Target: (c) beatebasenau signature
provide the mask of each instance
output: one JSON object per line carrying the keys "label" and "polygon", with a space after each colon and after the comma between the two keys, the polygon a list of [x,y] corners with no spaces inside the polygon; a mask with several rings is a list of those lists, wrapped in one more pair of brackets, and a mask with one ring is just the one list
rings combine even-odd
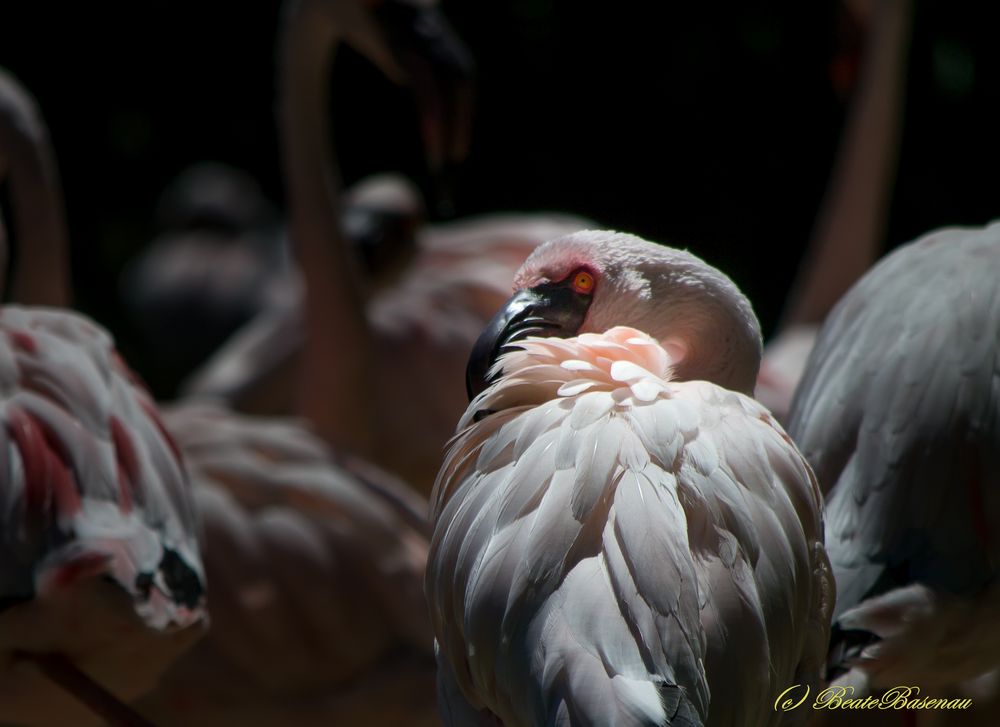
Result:
{"label": "(c) beatebasenau signature", "polygon": [[[870,695],[854,697],[854,686],[831,686],[817,693],[811,705],[813,710],[832,709],[929,709],[960,710],[969,708],[972,703],[972,698],[938,698],[927,696],[920,696],[920,688],[916,686],[895,686],[878,695]],[[793,685],[784,690],[774,701],[774,711],[790,712],[804,705],[811,692],[809,685]]]}

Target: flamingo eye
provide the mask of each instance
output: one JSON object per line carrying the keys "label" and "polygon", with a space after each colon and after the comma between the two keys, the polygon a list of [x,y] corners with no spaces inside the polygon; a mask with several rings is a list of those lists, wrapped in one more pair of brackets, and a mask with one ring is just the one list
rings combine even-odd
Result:
{"label": "flamingo eye", "polygon": [[573,274],[571,286],[575,292],[588,295],[592,293],[595,284],[595,280],[593,275],[585,270],[580,270]]}

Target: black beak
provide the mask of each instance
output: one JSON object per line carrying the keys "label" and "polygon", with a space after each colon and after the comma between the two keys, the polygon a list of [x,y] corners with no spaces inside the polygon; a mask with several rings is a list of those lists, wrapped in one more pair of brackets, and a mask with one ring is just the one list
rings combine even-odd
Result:
{"label": "black beak", "polygon": [[466,376],[467,391],[470,401],[492,383],[489,371],[506,346],[530,336],[545,336],[567,338],[577,334],[584,321],[591,297],[574,292],[566,283],[546,283],[533,288],[520,290],[511,297],[492,318],[474,345],[468,362]]}
{"label": "black beak", "polygon": [[475,64],[470,51],[436,6],[404,0],[385,0],[374,10],[404,71],[414,93],[421,126],[421,133],[432,185],[430,206],[439,216],[448,216],[452,213],[460,168],[468,156],[472,129]]}

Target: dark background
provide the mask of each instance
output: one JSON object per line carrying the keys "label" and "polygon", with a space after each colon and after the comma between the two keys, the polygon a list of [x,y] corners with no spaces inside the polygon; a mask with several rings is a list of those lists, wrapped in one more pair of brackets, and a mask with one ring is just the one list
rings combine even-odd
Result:
{"label": "dark background", "polygon": [[[447,13],[472,50],[478,63],[478,103],[472,153],[457,202],[458,216],[492,210],[559,210],[580,213],[602,224],[691,249],[728,272],[753,300],[766,332],[773,330],[825,187],[849,91],[851,28],[838,2],[732,3],[619,2],[603,3],[509,0],[500,3],[444,2]],[[44,111],[56,148],[67,201],[78,306],[116,331],[126,355],[139,356],[117,301],[116,276],[126,261],[154,235],[153,208],[168,180],[194,161],[212,159],[247,169],[280,209],[282,200],[273,117],[274,41],[279,15],[279,2],[215,3],[186,1],[55,5],[6,1],[0,8],[0,61],[32,90]],[[909,65],[904,134],[887,240],[890,247],[945,224],[982,225],[1000,212],[1000,67],[995,14],[986,3],[917,2]],[[348,183],[368,173],[393,168],[425,181],[412,100],[356,56],[345,53],[334,74],[334,117],[343,178]]]}

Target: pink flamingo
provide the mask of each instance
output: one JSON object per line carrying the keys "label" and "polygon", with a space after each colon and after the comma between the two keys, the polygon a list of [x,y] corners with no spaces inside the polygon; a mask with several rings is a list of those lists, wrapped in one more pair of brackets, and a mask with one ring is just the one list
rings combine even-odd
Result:
{"label": "pink flamingo", "polygon": [[[426,553],[425,504],[402,485],[371,466],[344,455],[335,458],[300,422],[250,419],[212,408],[180,405],[169,410],[165,420],[191,472],[194,502],[202,523],[205,570],[218,600],[210,607],[213,625],[203,643],[173,666],[140,705],[144,712],[171,724],[219,724],[231,719],[240,724],[329,724],[331,720],[351,723],[398,724],[405,716],[415,724],[430,724],[434,714],[431,639],[421,588]],[[59,190],[44,189],[44,205],[61,210]]]}
{"label": "pink flamingo", "polygon": [[120,278],[120,295],[144,346],[173,385],[208,358],[211,353],[246,322],[286,294],[287,280],[292,277],[276,215],[249,174],[223,164],[202,162],[187,169],[169,184],[158,202],[156,214],[161,231],[154,240],[124,268]]}
{"label": "pink flamingo", "polygon": [[[190,397],[221,399],[258,412],[287,412],[295,398],[320,435],[336,448],[345,448],[386,467],[423,492],[429,492],[440,461],[440,453],[466,401],[461,383],[467,352],[495,306],[506,297],[512,273],[534,247],[550,237],[581,228],[585,223],[575,218],[541,216],[491,218],[418,234],[419,253],[397,284],[371,296],[357,273],[358,264],[339,227],[339,181],[327,132],[328,64],[335,38],[319,24],[297,18],[322,13],[319,3],[305,4],[285,27],[281,56],[279,123],[289,210],[290,237],[305,285],[305,304],[271,310],[219,352],[183,392]],[[399,77],[395,62],[370,33],[346,39],[361,47],[391,76]],[[303,330],[325,333],[304,337]]]}
{"label": "pink flamingo", "polygon": [[[433,644],[421,587],[427,552],[426,504],[406,486],[358,458],[334,453],[301,421],[249,417],[188,401],[167,413],[167,426],[174,431],[191,470],[204,529],[206,571],[213,590],[213,628],[199,647],[167,674],[161,687],[142,704],[144,709],[170,723],[263,725],[378,724],[435,724]],[[304,0],[288,4],[283,29],[286,84],[318,81],[311,73],[300,79],[298,72],[313,65],[312,54],[326,54],[338,40],[348,39],[383,63],[391,63],[368,14],[351,3]],[[313,332],[330,309],[325,288],[313,296],[314,266],[330,263],[329,242],[295,236],[297,215],[292,207],[293,249],[303,272],[306,327]],[[322,391],[340,363],[326,346],[307,346],[303,353],[302,388]],[[316,404],[299,399],[297,413],[315,417]],[[314,103],[311,85],[301,89],[299,103]]]}
{"label": "pink flamingo", "polygon": [[432,497],[433,536],[425,584],[438,647],[442,715],[447,725],[616,724],[620,725],[783,724],[789,716],[774,707],[776,697],[790,685],[818,685],[825,660],[834,593],[823,540],[820,491],[805,460],[767,410],[751,398],[762,349],[759,325],[749,302],[727,277],[694,256],[621,233],[586,231],[551,241],[533,252],[516,275],[514,295],[485,330],[469,361],[470,403],[448,452]]}
{"label": "pink flamingo", "polygon": [[217,407],[183,404],[165,409],[166,426],[175,436],[188,466],[202,526],[203,557],[211,595],[212,626],[205,638],[166,673],[159,687],[138,705],[144,713],[165,724],[254,726],[354,724],[377,725],[434,725],[435,721],[433,644],[421,585],[428,547],[425,503],[401,483],[357,459],[334,454],[299,420],[242,416]]}
{"label": "pink flamingo", "polygon": [[116,352],[111,336],[91,320],[61,308],[70,299],[65,230],[61,209],[49,209],[46,201],[58,196],[58,185],[45,127],[32,98],[6,73],[0,75],[0,156],[13,193],[19,255],[12,286],[15,294],[51,307],[4,306],[0,311],[0,332],[5,343],[0,354],[0,450],[3,462],[0,497],[0,722],[22,724],[87,724],[96,719],[71,694],[113,725],[146,724],[117,700],[131,701],[150,689],[165,669],[200,636],[205,626],[204,581],[188,482],[175,445],[164,428],[152,399]]}

